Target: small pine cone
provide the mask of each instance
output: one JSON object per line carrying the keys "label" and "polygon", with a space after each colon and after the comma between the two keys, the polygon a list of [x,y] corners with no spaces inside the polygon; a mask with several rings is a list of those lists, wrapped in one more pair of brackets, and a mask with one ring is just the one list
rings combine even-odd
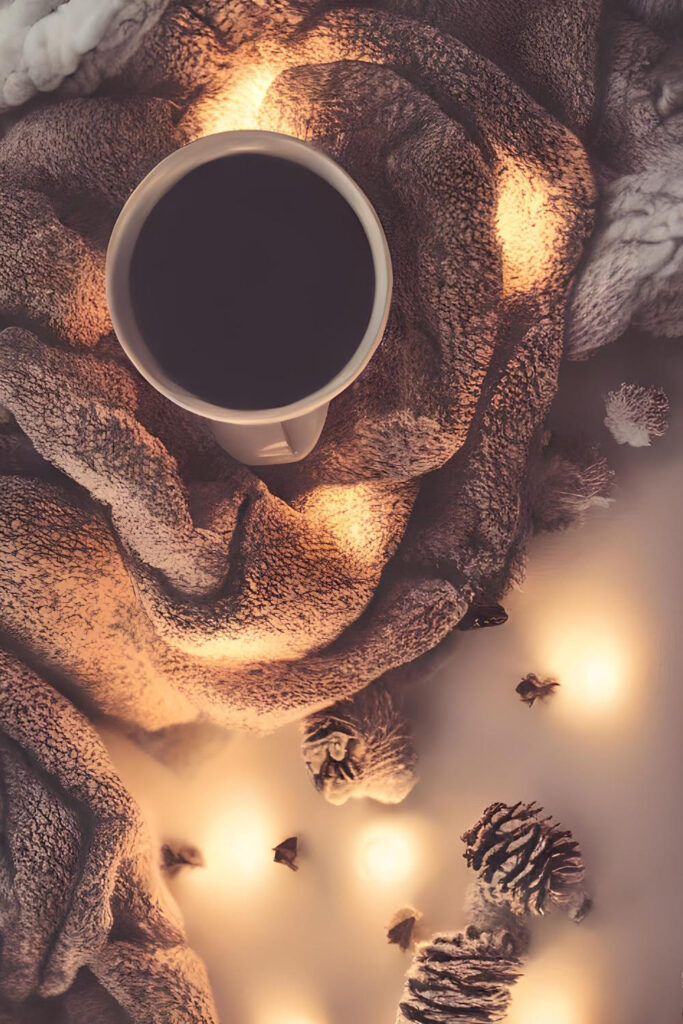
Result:
{"label": "small pine cone", "polygon": [[520,976],[521,961],[514,954],[514,941],[506,932],[482,933],[471,925],[465,933],[433,937],[431,941],[420,946],[408,973],[395,1024],[452,1024],[456,1020],[461,1024],[486,1024],[503,1020],[509,1007],[511,987]]}
{"label": "small pine cone", "polygon": [[668,427],[669,403],[665,393],[660,387],[623,383],[617,390],[609,392],[605,397],[605,425],[619,444],[628,444],[635,447],[650,446],[651,438],[663,436]]}
{"label": "small pine cone", "polygon": [[575,920],[581,920],[590,907],[590,902],[581,888],[586,872],[577,842],[572,839],[570,831],[564,831],[549,817],[541,818],[542,809],[533,804],[520,803],[512,806],[501,803],[492,804],[473,827],[461,837],[466,846],[465,857],[468,865],[478,872],[480,881],[485,884],[486,898],[495,904],[506,904],[513,913],[542,915],[553,905],[566,909]]}
{"label": "small pine cone", "polygon": [[541,453],[530,461],[527,478],[530,523],[534,532],[557,531],[583,522],[587,514],[594,508],[609,506],[613,482],[613,473],[598,447],[586,443],[580,440],[553,435]]}

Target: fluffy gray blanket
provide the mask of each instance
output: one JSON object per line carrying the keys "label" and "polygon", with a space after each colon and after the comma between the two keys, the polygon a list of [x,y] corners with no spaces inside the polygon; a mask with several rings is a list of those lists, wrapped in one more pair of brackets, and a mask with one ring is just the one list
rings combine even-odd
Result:
{"label": "fluffy gray blanket", "polygon": [[[58,91],[7,114],[0,152],[0,400],[9,413],[0,438],[0,785],[4,840],[0,854],[0,1021],[207,1022],[216,1020],[205,975],[159,889],[143,826],[88,720],[100,716],[150,733],[185,722],[207,721],[231,728],[272,728],[335,704],[438,644],[472,605],[496,601],[520,569],[529,530],[563,521],[569,462],[548,448],[544,426],[563,350],[567,296],[593,222],[594,180],[584,141],[596,152],[607,131],[595,130],[598,49],[619,33],[596,0],[518,1],[396,0],[364,4],[191,0],[185,3],[124,5],[131,18],[93,25],[62,67],[50,27],[18,35],[0,65],[5,106],[26,100],[34,88]],[[298,135],[332,154],[364,187],[382,218],[394,259],[396,291],[387,334],[368,370],[333,406],[319,447],[301,464],[256,474],[218,451],[204,425],[168,405],[129,367],[112,335],[104,294],[103,251],[118,210],[147,169],[180,145],[209,131],[256,126]],[[594,476],[577,467],[569,503],[581,506],[596,492]],[[95,96],[63,97],[98,86]]]}

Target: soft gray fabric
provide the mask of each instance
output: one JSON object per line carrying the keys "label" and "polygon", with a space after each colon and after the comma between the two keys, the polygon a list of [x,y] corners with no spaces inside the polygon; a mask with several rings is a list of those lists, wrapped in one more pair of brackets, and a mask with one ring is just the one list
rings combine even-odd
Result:
{"label": "soft gray fabric", "polygon": [[677,0],[672,3],[635,1],[630,5],[638,18],[619,17],[610,30],[604,60],[608,69],[602,104],[590,147],[597,157],[601,190],[601,214],[577,281],[569,310],[567,351],[571,358],[585,358],[592,351],[619,338],[631,323],[661,338],[680,338],[683,334],[683,8]]}
{"label": "soft gray fabric", "polygon": [[65,92],[87,93],[93,91],[105,78],[121,67],[138,46],[143,36],[162,15],[168,0],[9,0],[0,5],[0,111],[19,106],[39,92],[50,92],[61,86]]}

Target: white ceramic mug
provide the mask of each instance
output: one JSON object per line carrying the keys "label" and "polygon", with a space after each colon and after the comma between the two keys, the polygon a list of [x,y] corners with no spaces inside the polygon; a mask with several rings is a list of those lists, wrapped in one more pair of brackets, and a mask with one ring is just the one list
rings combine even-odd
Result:
{"label": "white ceramic mug", "polygon": [[[178,405],[211,421],[216,440],[236,459],[250,465],[285,463],[301,460],[313,449],[322,431],[330,400],[349,386],[364,369],[381,340],[387,322],[392,288],[392,273],[390,255],[382,226],[369,200],[350,176],[331,158],[303,142],[283,134],[260,131],[240,131],[208,135],[180,149],[161,161],[141,182],[128,199],[117,220],[107,249],[106,276],[108,302],[118,340],[137,369],[157,390]],[[129,284],[130,263],[140,230],[158,200],[190,171],[203,164],[219,158],[242,153],[256,153],[282,158],[307,168],[332,185],[354,211],[368,239],[374,269],[375,289],[368,327],[350,360],[326,385],[298,401],[278,408],[238,410],[225,408],[199,398],[168,377],[147,346],[133,314]]]}

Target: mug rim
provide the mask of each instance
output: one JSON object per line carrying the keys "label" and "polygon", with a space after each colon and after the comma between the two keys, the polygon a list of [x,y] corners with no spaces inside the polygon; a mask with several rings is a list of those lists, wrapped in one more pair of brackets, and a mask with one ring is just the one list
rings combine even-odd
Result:
{"label": "mug rim", "polygon": [[[393,284],[391,260],[386,237],[377,213],[362,189],[344,169],[329,156],[305,142],[283,133],[256,130],[221,132],[202,137],[176,150],[157,164],[134,189],[119,214],[107,247],[105,266],[107,300],[112,321],[119,343],[142,376],[160,392],[180,407],[215,421],[239,425],[272,423],[301,416],[329,402],[349,386],[365,368],[382,339],[388,318]],[[375,278],[373,302],[367,327],[351,358],[327,384],[301,399],[283,406],[264,409],[231,409],[200,398],[181,386],[165,373],[147,346],[133,314],[128,285],[128,275],[134,248],[143,225],[156,204],[177,182],[192,170],[215,159],[239,153],[257,153],[285,159],[311,170],[328,183],[343,197],[358,217],[370,247]]]}

